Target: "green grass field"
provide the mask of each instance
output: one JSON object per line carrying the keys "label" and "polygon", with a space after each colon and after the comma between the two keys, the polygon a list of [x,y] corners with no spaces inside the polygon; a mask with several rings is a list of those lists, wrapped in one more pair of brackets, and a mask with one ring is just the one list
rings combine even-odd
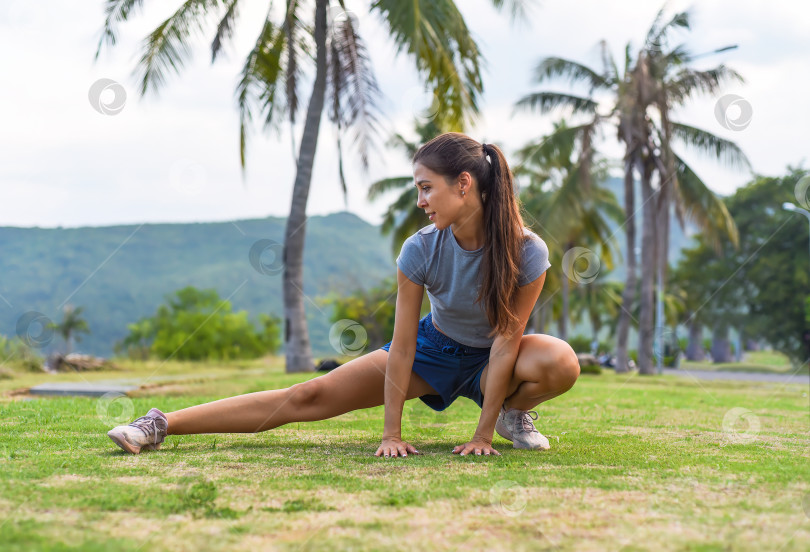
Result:
{"label": "green grass field", "polygon": [[787,356],[775,351],[751,351],[745,352],[741,362],[723,363],[713,363],[709,361],[694,362],[685,360],[680,363],[680,368],[692,371],[696,370],[701,371],[739,372],[758,373],[793,374],[810,374],[810,366],[806,363],[799,366],[792,366]]}
{"label": "green grass field", "polygon": [[[361,411],[323,422],[290,425],[266,433],[168,437],[161,451],[126,456],[104,434],[119,419],[142,415],[151,405],[169,411],[234,394],[287,386],[312,376],[283,374],[278,363],[256,362],[227,366],[180,364],[130,364],[122,372],[47,376],[31,374],[0,380],[0,550],[15,550],[425,550],[807,550],[810,539],[810,466],[808,388],[798,385],[695,381],[686,378],[615,375],[583,376],[570,393],[541,406],[538,428],[551,439],[550,452],[519,451],[496,435],[501,457],[457,457],[449,451],[472,436],[480,410],[470,401],[461,398],[446,413],[435,413],[417,401],[406,403],[403,432],[423,455],[389,460],[373,457],[382,430],[383,408]],[[85,398],[28,399],[16,390],[47,380],[107,379],[148,375],[159,366],[161,375],[189,376],[187,380],[161,382],[128,398],[105,400]]]}

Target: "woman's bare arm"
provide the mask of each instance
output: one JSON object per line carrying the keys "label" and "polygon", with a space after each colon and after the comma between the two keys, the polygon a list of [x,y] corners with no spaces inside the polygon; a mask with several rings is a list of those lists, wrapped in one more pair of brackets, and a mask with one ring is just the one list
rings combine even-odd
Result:
{"label": "woman's bare arm", "polygon": [[385,417],[382,444],[374,455],[395,456],[407,456],[407,453],[417,453],[415,448],[401,441],[401,426],[402,414],[415,356],[419,321],[424,287],[411,282],[398,268],[398,286],[394,332],[387,363],[384,392]]}

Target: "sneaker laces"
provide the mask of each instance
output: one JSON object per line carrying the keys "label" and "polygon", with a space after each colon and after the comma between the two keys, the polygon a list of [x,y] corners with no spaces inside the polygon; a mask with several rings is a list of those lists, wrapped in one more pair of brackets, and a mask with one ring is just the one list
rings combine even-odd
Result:
{"label": "sneaker laces", "polygon": [[523,411],[518,415],[522,428],[522,430],[526,432],[539,432],[534,426],[532,421],[538,419],[539,415],[536,411]]}
{"label": "sneaker laces", "polygon": [[156,417],[148,416],[143,416],[130,423],[129,425],[141,431],[145,435],[150,437],[150,433],[154,433],[154,440],[153,444],[158,444],[158,433],[159,431]]}

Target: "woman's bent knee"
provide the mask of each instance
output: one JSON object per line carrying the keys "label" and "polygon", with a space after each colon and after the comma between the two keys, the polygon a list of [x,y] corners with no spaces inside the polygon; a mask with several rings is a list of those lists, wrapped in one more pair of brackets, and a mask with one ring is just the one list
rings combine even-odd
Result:
{"label": "woman's bent knee", "polygon": [[293,385],[288,390],[289,396],[289,400],[292,406],[297,409],[304,409],[320,403],[322,395],[322,383],[318,380],[321,378],[314,378],[314,379]]}
{"label": "woman's bent knee", "polygon": [[573,387],[580,374],[580,365],[577,355],[567,342],[563,344],[559,348],[557,360],[555,364],[555,380],[556,386],[562,392],[567,391]]}

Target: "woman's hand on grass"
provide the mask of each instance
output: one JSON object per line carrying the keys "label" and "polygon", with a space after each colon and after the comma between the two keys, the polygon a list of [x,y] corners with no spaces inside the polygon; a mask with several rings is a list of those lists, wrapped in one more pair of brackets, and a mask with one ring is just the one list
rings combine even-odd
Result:
{"label": "woman's hand on grass", "polygon": [[474,439],[463,445],[456,446],[452,449],[453,454],[459,454],[463,456],[469,454],[473,453],[476,455],[495,455],[500,456],[500,453],[492,447],[491,443],[481,439]]}
{"label": "woman's hand on grass", "polygon": [[386,458],[399,456],[404,457],[408,456],[408,453],[417,455],[420,453],[411,445],[396,438],[389,438],[387,439],[383,439],[382,443],[375,453],[375,456],[383,456]]}

